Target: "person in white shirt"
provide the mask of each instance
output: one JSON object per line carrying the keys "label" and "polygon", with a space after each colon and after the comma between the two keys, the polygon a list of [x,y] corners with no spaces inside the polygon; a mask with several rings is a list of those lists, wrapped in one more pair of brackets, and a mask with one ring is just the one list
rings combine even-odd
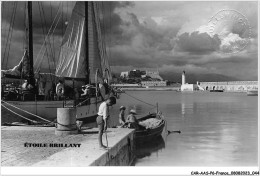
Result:
{"label": "person in white shirt", "polygon": [[81,94],[82,97],[85,96],[89,95],[89,87],[91,86],[87,85],[83,85],[85,86],[82,86],[82,90],[83,94]]}
{"label": "person in white shirt", "polygon": [[28,90],[32,90],[33,88],[33,86],[29,83],[28,79],[27,81],[26,79],[22,85],[22,89],[23,91]]}
{"label": "person in white shirt", "polygon": [[28,82],[27,80],[24,80],[24,84],[23,82],[22,87],[23,90],[27,90]]}
{"label": "person in white shirt", "polygon": [[58,101],[59,100],[63,97],[64,93],[64,86],[61,80],[59,80],[59,82],[56,86],[56,92]]}
{"label": "person in white shirt", "polygon": [[110,98],[100,104],[98,114],[98,116],[96,120],[99,130],[98,140],[99,142],[99,147],[105,149],[109,146],[107,146],[103,145],[102,140],[102,136],[104,131],[105,132],[107,128],[107,121],[109,117],[109,106],[111,106],[115,104],[116,104],[116,98],[114,97],[110,97]]}

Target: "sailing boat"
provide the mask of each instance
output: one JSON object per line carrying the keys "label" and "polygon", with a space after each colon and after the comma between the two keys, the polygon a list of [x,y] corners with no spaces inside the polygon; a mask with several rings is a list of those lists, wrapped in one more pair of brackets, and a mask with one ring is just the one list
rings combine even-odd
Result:
{"label": "sailing boat", "polygon": [[[68,25],[63,38],[58,64],[56,68],[55,77],[64,81],[65,85],[69,86],[74,90],[78,90],[82,85],[91,84],[96,88],[95,96],[85,98],[80,100],[75,98],[75,91],[73,99],[58,101],[49,101],[37,100],[37,96],[35,96],[35,100],[27,101],[1,101],[2,109],[2,123],[12,121],[12,119],[6,118],[4,113],[3,115],[3,109],[9,113],[12,112],[21,117],[25,117],[31,119],[38,119],[38,118],[51,120],[55,120],[57,115],[57,108],[68,106],[76,108],[77,118],[84,121],[92,121],[97,115],[98,107],[102,101],[110,97],[114,90],[109,86],[111,78],[111,71],[108,63],[106,51],[101,31],[99,10],[98,2],[76,2]],[[29,64],[31,72],[29,72],[28,76],[30,83],[34,85],[32,62],[33,62],[32,53],[32,28],[29,27],[29,45],[29,53],[27,58],[27,52],[25,52],[24,60],[19,63],[23,63],[26,58],[30,60]],[[99,84],[108,86],[109,87],[103,97],[98,91]],[[32,2],[28,2],[29,24],[31,21],[31,12]],[[15,70],[17,71],[22,66],[18,66]]]}

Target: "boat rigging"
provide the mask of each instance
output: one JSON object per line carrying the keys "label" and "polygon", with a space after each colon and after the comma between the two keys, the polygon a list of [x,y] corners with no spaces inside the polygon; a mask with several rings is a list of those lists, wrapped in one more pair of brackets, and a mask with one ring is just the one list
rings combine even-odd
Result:
{"label": "boat rigging", "polygon": [[[2,82],[2,94],[5,101],[1,103],[13,111],[13,107],[8,105],[8,103],[31,113],[47,119],[55,119],[56,115],[56,108],[67,106],[77,108],[77,119],[85,119],[95,118],[97,108],[102,101],[115,93],[110,85],[111,71],[108,62],[107,53],[105,45],[105,39],[102,31],[100,15],[102,12],[101,3],[97,2],[76,2],[69,21],[66,26],[66,30],[63,36],[60,49],[58,62],[55,61],[55,48],[58,48],[52,43],[51,37],[54,41],[54,32],[60,24],[60,19],[62,19],[62,27],[64,22],[62,13],[64,12],[62,3],[59,3],[56,9],[56,14],[48,32],[43,26],[47,26],[46,18],[46,14],[43,9],[43,2],[27,2],[26,25],[27,28],[25,36],[26,40],[24,56],[18,65],[11,69],[2,71],[4,78]],[[40,32],[32,29],[33,25],[32,15],[32,11],[38,4],[41,25],[43,28],[42,31],[45,37],[39,53],[34,61],[33,56],[35,46],[33,36],[34,31]],[[59,79],[65,83],[65,93],[62,100],[55,99],[55,90],[53,89],[56,85]],[[3,84],[9,75],[11,75],[20,81],[20,85],[12,85],[8,88]],[[80,92],[82,88],[87,83],[93,87],[85,97],[80,97]],[[31,85],[35,89],[26,91],[20,88],[21,82],[24,78],[28,80],[27,84]],[[44,62],[48,62],[50,73],[43,73],[40,67]],[[100,94],[100,85],[105,87],[105,94]],[[55,73],[51,71],[51,67],[56,65],[56,69]],[[21,115],[29,116],[21,112]],[[13,96],[5,96],[6,94]],[[40,88],[44,89],[42,92]]]}

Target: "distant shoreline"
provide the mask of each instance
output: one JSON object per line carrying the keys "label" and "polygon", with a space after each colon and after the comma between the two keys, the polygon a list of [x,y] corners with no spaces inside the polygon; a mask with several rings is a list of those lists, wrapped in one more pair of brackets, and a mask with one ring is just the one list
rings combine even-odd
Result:
{"label": "distant shoreline", "polygon": [[[154,87],[150,88],[152,87],[146,88],[137,87],[133,88],[121,88],[122,91],[172,91],[181,92],[179,87]],[[235,91],[230,90],[228,91],[220,92],[223,93],[246,93],[246,91]],[[217,92],[203,91],[184,91],[181,93],[190,92],[198,92],[211,93],[215,93]]]}
{"label": "distant shoreline", "polygon": [[134,87],[136,88],[121,88],[121,90],[128,91],[177,91],[181,89],[178,87],[157,87],[159,88],[155,87],[143,88],[138,88]]}

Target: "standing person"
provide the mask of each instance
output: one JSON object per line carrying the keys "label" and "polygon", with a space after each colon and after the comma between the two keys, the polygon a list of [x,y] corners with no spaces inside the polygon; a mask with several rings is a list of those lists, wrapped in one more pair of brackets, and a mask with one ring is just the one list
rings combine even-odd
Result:
{"label": "standing person", "polygon": [[100,104],[98,114],[98,116],[96,120],[99,130],[98,140],[99,144],[99,147],[105,149],[109,146],[107,146],[103,145],[102,140],[102,136],[104,131],[105,132],[107,128],[107,121],[109,117],[109,106],[111,106],[115,104],[116,104],[116,99],[115,97],[111,97],[105,101],[104,102]]}
{"label": "standing person", "polygon": [[120,109],[119,118],[119,122],[122,127],[125,123],[125,116],[124,118],[125,114],[125,109],[127,109],[123,106],[121,106]]}
{"label": "standing person", "polygon": [[22,90],[27,90],[28,89],[27,85],[28,87],[28,81],[26,80],[24,80],[24,83],[22,85]]}
{"label": "standing person", "polygon": [[58,99],[59,101],[62,96],[63,98],[64,92],[64,86],[62,81],[60,79],[56,87],[57,100]]}
{"label": "standing person", "polygon": [[82,86],[82,90],[83,94],[82,92],[81,97],[86,96],[89,94],[88,91],[87,87],[86,86]]}
{"label": "standing person", "polygon": [[22,89],[23,91],[30,90],[34,87],[29,83],[28,79],[27,81],[26,79],[22,85]]}

